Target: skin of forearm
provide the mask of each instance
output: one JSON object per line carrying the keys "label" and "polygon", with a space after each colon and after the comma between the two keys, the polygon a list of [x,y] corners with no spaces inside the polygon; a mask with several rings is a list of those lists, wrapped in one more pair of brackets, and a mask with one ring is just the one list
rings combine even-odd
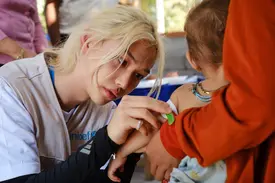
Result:
{"label": "skin of forearm", "polygon": [[1,40],[0,41],[0,53],[8,55],[15,59],[20,53],[21,49],[22,49],[17,42],[7,37]]}

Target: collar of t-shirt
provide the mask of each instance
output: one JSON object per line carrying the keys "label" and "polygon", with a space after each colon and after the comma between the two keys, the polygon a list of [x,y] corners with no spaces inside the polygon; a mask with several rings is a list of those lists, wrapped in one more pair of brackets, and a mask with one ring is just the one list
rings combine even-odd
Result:
{"label": "collar of t-shirt", "polygon": [[[77,107],[74,108],[67,112],[67,111],[62,110],[63,115],[66,123],[67,123],[73,114]],[[54,87],[55,89],[54,76],[55,78],[54,72],[54,68],[51,66],[49,66],[49,71],[51,80]]]}

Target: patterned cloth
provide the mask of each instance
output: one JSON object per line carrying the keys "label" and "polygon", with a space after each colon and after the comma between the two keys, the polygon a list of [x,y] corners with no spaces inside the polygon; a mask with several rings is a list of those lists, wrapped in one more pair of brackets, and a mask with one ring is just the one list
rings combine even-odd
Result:
{"label": "patterned cloth", "polygon": [[226,166],[224,162],[220,161],[216,163],[211,166],[205,167],[200,166],[196,158],[191,158],[187,156],[181,161],[181,162],[178,168],[174,168],[172,174],[171,172],[171,177],[169,183],[220,183],[224,183],[226,179]]}

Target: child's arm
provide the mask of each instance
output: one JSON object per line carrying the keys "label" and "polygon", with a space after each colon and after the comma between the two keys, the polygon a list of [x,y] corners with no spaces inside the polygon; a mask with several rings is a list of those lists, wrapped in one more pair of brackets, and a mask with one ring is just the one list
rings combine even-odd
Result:
{"label": "child's arm", "polygon": [[[139,150],[146,146],[149,142],[157,130],[156,129],[152,129],[148,136],[146,136],[142,135],[139,131],[135,131],[127,140],[117,153],[117,156],[124,157],[122,158],[126,157],[131,154],[138,151],[140,154]],[[179,111],[183,110],[185,108],[189,107],[193,107],[199,104],[204,105],[200,103],[201,102],[196,103],[197,101],[193,94],[192,95],[191,90],[192,84],[185,84],[179,88],[172,94],[170,99],[175,106],[177,111],[174,111],[176,114],[178,110]],[[151,128],[145,122],[144,125],[147,125],[147,128]],[[162,121],[165,122],[165,121],[166,120]]]}
{"label": "child's arm", "polygon": [[[108,171],[108,176],[112,181],[116,182],[120,182],[120,180],[115,174],[115,173],[118,169],[123,170],[123,166],[126,161],[128,155],[133,154],[131,153],[137,152],[139,153],[143,152],[143,148],[147,146],[153,136],[158,130],[154,129],[152,129],[152,131],[146,136],[142,135],[139,131],[135,131],[127,140],[125,143],[119,150],[116,154],[114,160],[110,163]],[[173,93],[170,99],[176,108],[173,112],[177,113],[177,111],[181,110],[189,105],[194,105],[194,104],[196,100],[192,93],[191,92],[190,87],[192,87],[192,84],[185,84],[179,88],[174,92]],[[151,128],[145,122],[144,125],[147,125],[146,128]]]}

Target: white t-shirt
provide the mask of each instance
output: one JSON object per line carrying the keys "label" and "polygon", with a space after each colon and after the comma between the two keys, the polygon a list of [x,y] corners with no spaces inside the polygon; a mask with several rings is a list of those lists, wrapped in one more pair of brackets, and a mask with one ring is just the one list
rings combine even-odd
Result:
{"label": "white t-shirt", "polygon": [[60,33],[65,34],[70,34],[74,28],[86,18],[88,18],[92,12],[97,12],[103,9],[109,8],[114,6],[118,4],[119,0],[62,0],[62,3],[59,9],[59,13],[60,21],[59,19],[60,27]]}
{"label": "white t-shirt", "polygon": [[[18,99],[16,94],[6,81],[0,77],[0,161],[1,159],[0,168],[0,182],[6,180],[25,175],[38,173],[41,171],[39,153],[35,136],[34,127],[33,123],[32,118],[20,100]],[[69,112],[63,112],[66,123],[74,111],[73,110]],[[110,117],[113,116],[111,112]]]}
{"label": "white t-shirt", "polygon": [[0,181],[2,181],[16,177],[29,174],[40,173],[40,162],[36,140],[34,134],[32,119],[29,113],[18,99],[15,93],[4,80],[0,77],[0,161],[1,159],[0,168]]}

